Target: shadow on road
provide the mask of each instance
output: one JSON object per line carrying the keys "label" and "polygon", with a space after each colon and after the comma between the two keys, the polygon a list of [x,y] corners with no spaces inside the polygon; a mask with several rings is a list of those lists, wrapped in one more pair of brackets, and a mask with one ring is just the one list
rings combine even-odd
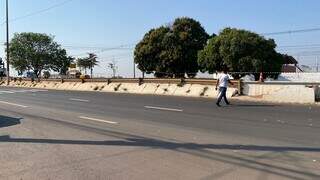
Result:
{"label": "shadow on road", "polygon": [[20,123],[21,119],[19,118],[14,118],[5,116],[1,116],[0,114],[0,128],[12,126],[20,124],[21,122]]}
{"label": "shadow on road", "polygon": [[233,106],[234,107],[276,107],[279,105],[275,105],[261,104],[232,104],[231,107]]}
{"label": "shadow on road", "polygon": [[147,147],[163,149],[181,149],[179,148],[185,149],[196,150],[201,149],[224,150],[234,150],[257,151],[264,151],[283,152],[287,152],[291,151],[298,152],[320,152],[320,148],[304,147],[295,147],[269,146],[247,145],[238,145],[216,144],[207,144],[185,143],[181,143],[165,141],[152,139],[134,138],[127,138],[123,140],[101,141],[72,140],[43,139],[14,138],[12,138],[9,136],[0,136],[0,142],[28,143],[47,144],[57,144],[80,145],[94,145],[117,146],[130,146]]}
{"label": "shadow on road", "polygon": [[[254,159],[242,157],[228,153],[224,153],[212,151],[213,150],[234,150],[257,151],[270,153],[279,153],[283,156],[290,156],[286,153],[293,152],[320,152],[320,148],[304,147],[269,146],[247,145],[210,144],[182,143],[145,138],[125,138],[122,140],[100,141],[74,140],[43,139],[16,138],[12,138],[9,136],[0,136],[0,143],[24,143],[47,144],[56,144],[79,145],[90,145],[113,146],[143,147],[154,149],[162,149],[171,150],[203,158],[239,166],[250,169],[258,170],[259,171],[272,174],[291,179],[300,180],[311,178],[312,179],[316,178],[319,179],[320,175],[301,169],[302,170],[292,169],[284,166],[276,165],[260,162]],[[299,163],[294,158],[292,163]]]}
{"label": "shadow on road", "polygon": [[[287,167],[260,162],[250,158],[241,157],[227,153],[216,152],[211,150],[234,150],[257,151],[269,153],[281,153],[282,156],[287,156],[287,153],[292,152],[320,152],[320,148],[306,147],[269,146],[247,145],[210,144],[183,143],[173,142],[148,138],[123,138],[123,140],[98,141],[78,140],[41,139],[19,138],[12,138],[9,136],[0,136],[0,143],[24,143],[47,144],[56,144],[79,145],[90,145],[113,146],[143,147],[154,149],[160,149],[171,150],[203,158],[239,166],[264,172],[284,177],[291,179],[300,180],[308,178],[320,178],[320,175],[304,170],[300,170],[292,169]],[[292,163],[298,163],[295,158]]]}

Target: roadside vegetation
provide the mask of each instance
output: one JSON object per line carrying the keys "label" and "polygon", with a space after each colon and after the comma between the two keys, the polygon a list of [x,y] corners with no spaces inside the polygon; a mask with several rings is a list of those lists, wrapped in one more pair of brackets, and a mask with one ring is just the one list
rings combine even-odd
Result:
{"label": "roadside vegetation", "polygon": [[[235,79],[238,79],[246,75],[254,73],[258,80],[260,72],[280,72],[287,56],[279,53],[276,50],[277,45],[273,39],[268,39],[256,33],[247,30],[231,28],[225,28],[218,34],[208,34],[200,22],[188,17],[176,18],[171,24],[149,30],[142,39],[136,46],[134,52],[134,60],[140,70],[145,74],[152,74],[156,77],[161,78],[194,78],[200,72],[214,73],[221,70],[226,69],[232,72]],[[99,63],[97,55],[89,52],[87,57],[75,58],[67,55],[67,51],[63,49],[61,45],[54,41],[54,37],[46,34],[27,32],[15,34],[10,43],[10,62],[13,68],[17,70],[20,75],[26,72],[32,72],[37,79],[41,75],[46,78],[50,78],[50,72],[56,72],[62,75],[67,75],[67,71],[71,64],[76,64],[85,75],[89,69],[92,78],[93,72],[93,68]],[[275,78],[279,75],[275,73],[268,73],[269,77]]]}

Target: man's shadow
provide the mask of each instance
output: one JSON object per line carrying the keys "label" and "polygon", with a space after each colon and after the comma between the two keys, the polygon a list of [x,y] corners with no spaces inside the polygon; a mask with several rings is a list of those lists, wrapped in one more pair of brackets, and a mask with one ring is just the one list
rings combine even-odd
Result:
{"label": "man's shadow", "polygon": [[8,127],[20,124],[21,122],[21,118],[16,118],[5,116],[0,115],[0,128]]}
{"label": "man's shadow", "polygon": [[279,105],[265,104],[232,104],[229,106],[238,107],[276,107]]}

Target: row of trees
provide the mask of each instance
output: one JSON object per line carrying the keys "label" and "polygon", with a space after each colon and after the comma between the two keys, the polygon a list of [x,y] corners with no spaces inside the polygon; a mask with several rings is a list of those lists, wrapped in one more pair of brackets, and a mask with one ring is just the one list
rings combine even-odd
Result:
{"label": "row of trees", "polygon": [[[185,17],[176,19],[172,25],[159,27],[155,29],[151,29],[136,46],[134,54],[134,60],[140,70],[148,74],[153,73],[157,77],[183,77],[186,75],[193,78],[199,71],[212,73],[226,69],[233,72],[237,72],[233,77],[239,78],[251,72],[280,72],[284,61],[284,55],[276,52],[276,42],[272,39],[265,39],[264,37],[252,32],[244,30],[232,28],[227,28],[221,31],[219,35],[214,34],[209,36],[199,22],[190,18]],[[273,73],[268,76],[275,76]]]}
{"label": "row of trees", "polygon": [[[223,30],[217,35],[213,34],[209,35],[197,20],[185,17],[183,18],[178,18],[170,25],[152,29],[146,33],[144,37],[136,46],[134,54],[134,60],[140,70],[145,73],[153,73],[157,77],[194,77],[199,71],[212,73],[226,69],[233,72],[239,72],[233,76],[239,78],[251,72],[280,72],[283,63],[286,56],[276,52],[276,44],[274,40],[265,38],[255,33],[241,29],[227,28]],[[27,71],[33,71],[36,77],[39,77],[43,71],[55,71],[62,75],[66,75],[69,65],[75,63],[86,72],[89,68],[92,76],[93,67],[98,65],[97,56],[91,52],[87,57],[76,59],[67,55],[67,51],[54,41],[53,37],[45,34],[35,33],[16,33],[10,43],[10,51],[11,65],[21,74]],[[274,74],[269,75],[274,77]]]}
{"label": "row of trees", "polygon": [[93,53],[89,53],[88,56],[89,57],[79,58],[77,60],[77,66],[81,68],[79,69],[84,69],[85,73],[86,75],[87,73],[87,69],[90,69],[91,78],[93,75],[93,67],[97,65],[98,65],[97,56],[97,55]]}
{"label": "row of trees", "polygon": [[12,67],[16,69],[20,75],[27,71],[32,71],[34,75],[38,78],[43,73],[41,72],[46,72],[46,77],[48,72],[48,71],[52,71],[57,72],[61,75],[66,75],[69,68],[71,64],[77,63],[78,67],[84,69],[86,74],[87,69],[91,69],[91,74],[92,76],[93,67],[98,64],[97,57],[94,53],[89,53],[88,57],[80,58],[76,60],[74,57],[68,56],[66,50],[61,47],[61,45],[54,41],[53,37],[46,34],[27,32],[29,33],[23,32],[25,33],[16,33],[12,39],[9,46],[10,54],[10,63]]}

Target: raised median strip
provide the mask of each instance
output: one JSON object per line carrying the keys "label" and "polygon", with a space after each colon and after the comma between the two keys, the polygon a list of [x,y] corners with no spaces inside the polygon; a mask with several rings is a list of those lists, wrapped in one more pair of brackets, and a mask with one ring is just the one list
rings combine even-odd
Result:
{"label": "raised median strip", "polygon": [[[93,82],[98,79],[91,79],[90,81],[82,83],[83,82],[78,82],[74,79],[69,79],[69,83],[68,81],[63,82],[55,80],[43,80],[39,82],[34,82],[26,80],[22,81],[11,81],[9,86],[14,87],[28,88],[45,89],[59,90],[70,91],[83,91],[106,92],[122,93],[141,94],[168,95],[171,96],[199,97],[208,98],[215,98],[218,93],[217,92],[214,87],[216,81],[212,79],[148,79],[143,79],[141,84],[136,82],[138,79],[114,79],[107,81],[102,81],[106,79],[99,79],[99,82]],[[233,87],[228,89],[228,94],[229,98],[234,92],[239,92],[238,87]],[[6,86],[4,83],[2,86]]]}
{"label": "raised median strip", "polygon": [[[40,82],[32,82],[26,79],[21,81],[11,82],[9,86],[14,87],[45,89],[72,91],[87,91],[96,92],[117,93],[140,94],[176,96],[210,98],[217,98],[218,92],[215,88],[216,80],[212,79],[159,79],[155,78],[139,79],[102,79],[92,79],[82,82],[77,79],[70,79],[63,81],[56,79],[43,80]],[[320,83],[288,82],[251,82],[233,81],[234,86],[228,88],[227,97],[241,96],[236,98],[239,100],[245,100],[278,103],[288,103],[311,104],[315,104],[320,101]],[[1,86],[6,86],[4,82]],[[73,100],[77,102],[82,100]]]}

